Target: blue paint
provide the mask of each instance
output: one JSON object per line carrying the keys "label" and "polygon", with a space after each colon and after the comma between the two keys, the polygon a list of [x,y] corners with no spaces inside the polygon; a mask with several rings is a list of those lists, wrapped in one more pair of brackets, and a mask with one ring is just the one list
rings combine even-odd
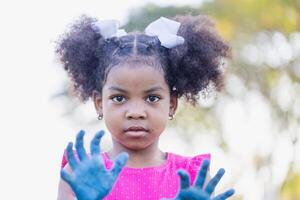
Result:
{"label": "blue paint", "polygon": [[68,144],[66,152],[68,161],[71,168],[72,168],[73,174],[70,174],[63,170],[61,170],[61,178],[69,184],[76,196],[78,200],[100,200],[104,198],[111,190],[120,172],[125,165],[128,159],[128,154],[124,152],[124,153],[119,154],[115,161],[115,164],[111,171],[106,170],[103,162],[100,158],[100,149],[99,145],[102,137],[104,135],[104,131],[98,132],[92,140],[90,144],[91,153],[91,157],[87,157],[86,151],[83,145],[83,139],[85,132],[81,131],[77,134],[75,146],[79,159],[76,159],[72,150],[73,144],[71,143]]}
{"label": "blue paint", "polygon": [[228,198],[234,194],[234,190],[232,189],[228,190],[225,192],[213,198],[211,196],[215,189],[215,188],[226,171],[223,169],[219,169],[219,170],[215,176],[209,181],[205,188],[203,188],[209,166],[209,160],[204,160],[198,173],[194,186],[190,186],[190,178],[187,172],[183,170],[178,170],[178,174],[180,178],[180,188],[178,193],[175,199],[168,199],[171,200],[224,200]]}

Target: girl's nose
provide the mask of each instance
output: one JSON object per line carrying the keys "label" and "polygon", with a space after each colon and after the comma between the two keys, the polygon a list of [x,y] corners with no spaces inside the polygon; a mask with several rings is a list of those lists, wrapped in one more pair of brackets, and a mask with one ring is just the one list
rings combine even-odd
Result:
{"label": "girl's nose", "polygon": [[129,106],[131,107],[127,110],[126,114],[126,118],[129,119],[145,119],[147,116],[145,109],[143,107],[136,105],[132,106]]}

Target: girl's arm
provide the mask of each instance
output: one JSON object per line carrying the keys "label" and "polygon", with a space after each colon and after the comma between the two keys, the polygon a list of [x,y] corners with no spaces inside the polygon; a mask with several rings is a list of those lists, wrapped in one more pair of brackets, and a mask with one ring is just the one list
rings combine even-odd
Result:
{"label": "girl's arm", "polygon": [[[60,177],[58,189],[58,193],[57,200],[75,200],[75,196],[72,190],[68,184],[63,180]],[[69,165],[67,164],[64,168],[65,171],[71,174],[72,174],[72,171]]]}

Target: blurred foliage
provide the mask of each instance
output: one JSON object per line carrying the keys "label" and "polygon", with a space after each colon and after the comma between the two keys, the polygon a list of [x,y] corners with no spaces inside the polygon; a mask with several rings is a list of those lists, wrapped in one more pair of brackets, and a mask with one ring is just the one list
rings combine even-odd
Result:
{"label": "blurred foliage", "polygon": [[293,175],[289,178],[286,181],[283,185],[282,190],[282,195],[281,195],[282,200],[299,200],[300,198],[300,173]]}
{"label": "blurred foliage", "polygon": [[129,20],[127,24],[125,25],[125,29],[131,32],[132,31],[143,31],[148,24],[163,15],[163,16],[168,17],[174,16],[178,14],[188,14],[195,15],[199,13],[199,9],[187,6],[179,7],[171,6],[165,7],[161,7],[157,5],[150,3],[145,6],[146,7],[131,10],[129,16]]}
{"label": "blurred foliage", "polygon": [[130,11],[128,24],[125,25],[126,29],[130,31],[137,30],[142,30],[152,21],[162,16],[169,17],[182,14],[190,14],[194,15],[201,14],[206,14],[216,19],[217,19],[217,26],[222,36],[227,39],[231,40],[242,33],[247,35],[253,33],[263,30],[274,30],[282,32],[286,34],[299,30],[300,24],[300,0],[218,0],[205,3],[199,7],[191,6],[176,7],[174,6],[161,7],[151,3],[142,8],[135,9]]}
{"label": "blurred foliage", "polygon": [[300,8],[300,0],[218,0],[213,2],[209,3],[203,5],[202,9],[206,11],[205,13],[215,17],[218,21],[220,31],[224,33],[224,36],[228,39],[234,38],[237,34],[244,33],[246,34],[253,33],[263,30],[267,30],[269,31],[274,30],[282,32],[286,34],[299,30],[300,24],[300,16],[299,12]]}

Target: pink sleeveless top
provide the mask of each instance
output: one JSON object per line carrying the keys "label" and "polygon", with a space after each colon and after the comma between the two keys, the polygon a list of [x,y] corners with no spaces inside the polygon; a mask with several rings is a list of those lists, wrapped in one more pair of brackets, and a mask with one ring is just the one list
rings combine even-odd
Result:
{"label": "pink sleeveless top", "polygon": [[[184,169],[189,173],[190,177],[191,183],[194,183],[195,178],[203,160],[206,159],[210,160],[210,154],[205,154],[199,155],[192,157],[188,157],[182,156],[172,153],[167,153],[167,158],[164,164],[154,167],[136,168],[124,167],[121,172],[113,188],[105,200],[158,200],[162,198],[174,198],[178,191],[180,182],[179,177],[176,172],[179,169]],[[101,154],[103,158],[105,165],[107,169],[111,169],[113,163],[109,158],[107,152]],[[68,163],[64,154],[62,164],[62,168]]]}

